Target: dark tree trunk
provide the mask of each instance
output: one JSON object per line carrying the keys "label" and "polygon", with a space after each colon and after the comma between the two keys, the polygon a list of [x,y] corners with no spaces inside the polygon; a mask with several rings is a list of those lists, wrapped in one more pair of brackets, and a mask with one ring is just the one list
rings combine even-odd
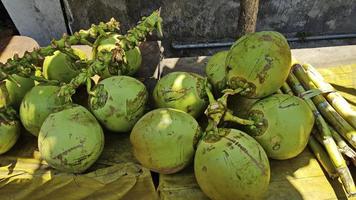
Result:
{"label": "dark tree trunk", "polygon": [[238,22],[238,37],[240,37],[246,34],[247,33],[255,32],[256,26],[257,17],[259,4],[259,0],[240,0],[240,10]]}

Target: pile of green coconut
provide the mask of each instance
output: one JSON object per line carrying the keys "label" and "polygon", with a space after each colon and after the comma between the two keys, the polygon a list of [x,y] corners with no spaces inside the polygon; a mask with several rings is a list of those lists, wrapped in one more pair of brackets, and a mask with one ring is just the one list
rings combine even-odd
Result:
{"label": "pile of green coconut", "polygon": [[[202,191],[212,199],[224,200],[233,199],[260,199],[265,195],[270,181],[270,170],[269,159],[283,160],[292,158],[301,153],[306,146],[314,123],[313,114],[304,101],[300,98],[279,92],[280,88],[286,80],[292,65],[291,52],[285,37],[279,33],[270,31],[247,34],[237,40],[229,50],[220,52],[212,56],[206,66],[206,77],[194,73],[181,71],[169,73],[158,80],[151,95],[143,83],[132,77],[141,66],[142,55],[138,46],[145,36],[155,28],[160,28],[158,19],[151,16],[142,20],[147,30],[141,27],[124,35],[109,30],[96,35],[95,42],[89,43],[77,40],[92,46],[92,58],[88,59],[80,50],[66,47],[51,51],[44,57],[42,66],[32,63],[36,70],[8,73],[0,88],[0,153],[5,153],[14,145],[21,132],[22,127],[38,139],[38,147],[42,157],[51,167],[61,171],[73,173],[83,173],[97,160],[105,147],[105,131],[129,134],[135,157],[145,167],[155,172],[165,174],[177,173],[189,165],[194,164],[195,177]],[[7,63],[8,67],[21,63],[21,58],[14,58]],[[95,74],[101,78],[95,83],[90,77]],[[150,95],[154,101],[154,105],[147,105]]]}

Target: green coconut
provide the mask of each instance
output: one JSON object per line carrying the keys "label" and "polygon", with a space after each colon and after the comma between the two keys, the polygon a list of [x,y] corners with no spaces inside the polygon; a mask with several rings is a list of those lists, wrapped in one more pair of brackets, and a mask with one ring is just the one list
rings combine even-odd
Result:
{"label": "green coconut", "polygon": [[17,109],[20,105],[23,98],[26,94],[35,84],[33,80],[29,78],[26,78],[16,75],[17,74],[13,75],[14,80],[16,80],[19,85],[19,86],[15,83],[9,80],[6,80],[0,83],[0,108],[3,107],[12,106]]}
{"label": "green coconut", "polygon": [[58,112],[50,114],[43,124],[39,133],[38,140],[38,145],[41,156],[49,165],[58,170],[71,173],[81,173],[88,169],[99,157],[104,147],[104,136],[103,131],[99,123],[91,113],[83,107],[78,105],[73,105],[73,106]]}
{"label": "green coconut", "polygon": [[58,86],[44,85],[37,85],[30,90],[25,96],[21,104],[20,109],[20,118],[22,123],[26,130],[35,136],[38,136],[42,124],[49,114],[56,112],[62,109],[65,103],[65,99],[57,95],[60,89]]}
{"label": "green coconut", "polygon": [[152,111],[144,115],[136,124],[132,130],[130,137],[130,139],[133,149],[134,154],[138,161],[145,167],[155,172],[166,174],[171,174],[179,171],[192,162],[196,145],[201,134],[201,130],[198,123],[193,117],[186,113],[175,109],[165,108],[161,108]]}
{"label": "green coconut", "polygon": [[[59,80],[57,81],[68,83],[75,77],[80,73],[80,69],[74,65],[74,64],[71,58],[67,55],[66,54],[59,51],[55,51],[53,55],[45,57],[43,64],[43,74],[46,79],[51,80]],[[87,57],[84,51],[74,48],[73,49],[74,54],[78,56],[81,60],[85,60]]]}
{"label": "green coconut", "polygon": [[[127,61],[127,64],[123,67],[125,68],[121,73],[121,75],[126,75],[130,76],[136,73],[140,67],[142,62],[142,57],[140,49],[137,47],[134,48],[125,52]],[[120,44],[120,38],[119,40],[120,35],[116,33],[111,33],[113,34],[110,34],[106,37],[101,38],[98,44],[97,48],[93,48],[93,57],[94,55],[97,59],[98,58],[102,57],[102,52],[106,51],[110,51],[116,48],[116,43]],[[118,71],[116,67],[117,66],[109,66],[109,68],[105,69],[103,73],[102,78],[104,79],[111,76],[118,75]]]}
{"label": "green coconut", "polygon": [[261,98],[275,93],[283,84],[286,80],[291,68],[291,52],[286,38],[280,33],[272,31],[264,31],[262,32],[251,33],[242,37],[234,43],[229,52],[226,59],[226,72],[227,70],[226,78],[228,87],[232,89],[243,89],[241,94],[249,98]]}
{"label": "green coconut", "polygon": [[15,120],[8,120],[0,119],[0,154],[6,153],[8,151],[12,148],[18,139],[20,135],[20,128],[21,126],[19,121]]}
{"label": "green coconut", "polygon": [[255,125],[251,126],[248,126],[247,132],[257,140],[263,147],[270,158],[281,160],[292,158],[300,154],[306,146],[312,129],[314,124],[314,117],[312,112],[305,101],[295,96],[284,94],[275,94],[259,101],[254,104],[248,113],[249,119],[255,121]]}
{"label": "green coconut", "polygon": [[205,79],[201,76],[193,73],[185,72],[173,72],[166,75],[159,80],[156,85],[153,92],[153,96],[156,107],[161,108],[174,108],[186,112],[194,117],[198,117],[203,113],[206,108],[208,104],[208,98],[205,91],[206,83]]}
{"label": "green coconut", "polygon": [[205,70],[208,80],[211,84],[216,94],[220,93],[225,87],[226,85],[226,81],[225,77],[226,73],[225,61],[229,51],[222,51],[213,55],[209,60],[206,66]]}
{"label": "green coconut", "polygon": [[267,192],[270,179],[270,168],[268,158],[261,145],[251,137],[245,133],[236,129],[218,129],[218,133],[206,134],[199,143],[195,154],[194,165],[195,176],[200,187],[205,194],[210,198],[214,200],[245,200],[261,199]]}
{"label": "green coconut", "polygon": [[97,119],[109,130],[116,132],[127,132],[131,130],[134,125],[145,112],[145,106],[147,102],[148,94],[145,85],[136,79],[126,76],[113,76],[103,80],[95,86],[89,98],[89,105],[90,109]]}
{"label": "green coconut", "polygon": [[136,47],[132,49],[124,53],[126,53],[127,65],[127,72],[124,74],[130,76],[135,74],[139,69],[141,67],[142,59],[141,51],[140,51],[139,47]]}

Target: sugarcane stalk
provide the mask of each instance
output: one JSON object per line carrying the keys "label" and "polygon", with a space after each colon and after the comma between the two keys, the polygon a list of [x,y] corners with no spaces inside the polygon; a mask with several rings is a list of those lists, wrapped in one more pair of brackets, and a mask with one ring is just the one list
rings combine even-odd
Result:
{"label": "sugarcane stalk", "polygon": [[[340,135],[336,132],[332,126],[329,126],[330,131],[334,140],[336,143],[341,154],[342,154],[346,157],[350,158],[354,165],[355,165],[355,161],[356,155],[355,151],[350,147],[349,146]],[[314,136],[321,144],[323,140],[321,135],[319,134],[314,134]]]}
{"label": "sugarcane stalk", "polygon": [[[329,125],[330,131],[332,134],[332,136],[338,147],[339,152],[343,155],[344,155],[345,160],[347,158],[350,158],[354,165],[355,161],[355,153],[348,145],[338,133],[330,126]],[[323,141],[322,136],[318,134],[314,134],[314,136],[321,144]]]}
{"label": "sugarcane stalk", "polygon": [[326,92],[324,95],[328,101],[339,114],[354,128],[356,129],[356,111],[352,109],[352,108],[348,102],[338,93],[332,85],[325,81],[321,74],[311,65],[309,64],[302,64],[303,68],[305,69],[310,80],[321,90]]}
{"label": "sugarcane stalk", "polygon": [[[154,11],[150,16],[142,18],[142,21],[139,22],[137,26],[130,30],[129,30],[127,34],[123,36],[120,36],[120,42],[116,44],[116,48],[110,51],[106,50],[103,50],[100,57],[96,57],[92,60],[87,61],[88,68],[82,69],[82,72],[72,79],[69,83],[62,86],[58,95],[65,97],[66,101],[71,101],[71,97],[75,92],[80,85],[90,83],[90,79],[95,75],[101,75],[104,70],[110,66],[115,66],[119,68],[118,70],[119,74],[118,75],[125,71],[125,67],[127,63],[125,52],[137,46],[146,39],[146,36],[157,28],[161,34],[161,26],[160,24],[162,20],[160,16],[159,11]],[[90,88],[87,84],[87,90],[90,90]],[[107,33],[103,33],[102,36],[106,34]],[[90,91],[87,92],[90,93]]]}
{"label": "sugarcane stalk", "polygon": [[285,81],[281,88],[282,92],[285,94],[294,95],[292,90],[286,82]]}
{"label": "sugarcane stalk", "polygon": [[[305,99],[305,101],[312,111],[315,117],[315,123],[318,130],[322,137],[322,142],[324,147],[330,158],[330,159],[339,175],[346,191],[350,196],[356,194],[356,190],[355,185],[350,172],[347,166],[346,162],[341,154],[338,149],[338,147],[333,138],[330,130],[326,122],[311,99]],[[288,77],[287,82],[293,91],[296,95],[301,96],[305,93],[305,89],[299,81],[294,74],[290,73]]]}
{"label": "sugarcane stalk", "polygon": [[[321,94],[312,97],[312,101],[314,102],[318,109],[328,122],[355,148],[356,148],[356,132],[354,128],[338,114],[335,110],[327,101]],[[294,65],[294,67],[293,71],[296,76],[298,79],[307,90],[316,89],[318,89],[314,84],[308,77],[306,73],[301,65],[297,64],[298,65]]]}
{"label": "sugarcane stalk", "polygon": [[[318,129],[321,133],[327,137],[332,137],[331,133],[328,127],[328,125],[318,110],[314,104],[311,99],[304,99],[304,100],[312,111],[314,115],[316,124]],[[287,83],[288,83],[290,87],[297,96],[301,96],[305,91],[304,87],[301,84],[294,74],[290,73],[287,79]]]}
{"label": "sugarcane stalk", "polygon": [[25,77],[34,78],[36,69],[35,65],[39,66],[42,60],[47,56],[51,56],[55,51],[60,50],[69,53],[70,57],[80,59],[72,52],[71,45],[80,44],[93,45],[88,41],[90,38],[95,39],[104,33],[108,31],[112,32],[118,29],[119,24],[116,20],[112,18],[109,22],[105,23],[101,22],[101,23],[97,25],[93,25],[87,30],[81,30],[75,33],[71,36],[64,34],[62,38],[58,40],[53,40],[49,46],[35,49],[31,52],[26,51],[21,58],[16,54],[12,58],[8,59],[6,64],[0,63],[0,81],[7,79],[10,76],[14,74]]}
{"label": "sugarcane stalk", "polygon": [[310,137],[308,141],[308,144],[310,148],[321,165],[325,171],[326,171],[330,178],[334,178],[338,177],[338,174],[329,157],[327,153],[324,149],[322,145],[315,139],[314,135],[310,135]]}
{"label": "sugarcane stalk", "polygon": [[332,134],[332,136],[336,142],[339,148],[340,152],[346,156],[346,157],[350,158],[354,166],[356,166],[356,153],[349,145],[339,134],[332,126],[329,126],[330,130]]}

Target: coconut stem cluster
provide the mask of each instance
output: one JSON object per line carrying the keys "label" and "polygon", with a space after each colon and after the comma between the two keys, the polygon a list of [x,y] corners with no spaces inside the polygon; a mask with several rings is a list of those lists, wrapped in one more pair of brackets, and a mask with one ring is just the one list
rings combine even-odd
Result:
{"label": "coconut stem cluster", "polygon": [[243,119],[233,115],[231,110],[228,109],[227,104],[227,100],[230,95],[238,94],[240,92],[244,90],[242,89],[225,89],[223,92],[223,96],[216,100],[213,95],[209,87],[206,87],[206,92],[209,99],[209,104],[206,110],[205,109],[205,114],[208,118],[209,122],[209,124],[207,128],[207,131],[213,130],[217,130],[217,126],[222,122],[227,121],[233,122],[244,125],[248,125],[252,126],[256,123],[254,121],[246,119]]}
{"label": "coconut stem cluster", "polygon": [[[111,65],[116,65],[119,67],[118,71],[118,75],[122,75],[122,68],[127,61],[125,57],[125,52],[137,46],[146,39],[147,34],[151,33],[155,28],[158,28],[160,33],[161,22],[162,20],[159,15],[159,11],[155,11],[149,16],[144,18],[140,21],[136,27],[128,31],[128,33],[121,38],[120,43],[116,43],[116,48],[110,51],[104,50],[100,57],[95,58],[87,62],[88,68],[84,69],[69,83],[62,86],[59,95],[65,97],[69,101],[71,100],[71,96],[75,93],[76,88],[77,88],[82,84],[87,84],[88,92],[90,94],[91,82],[90,78],[96,75],[101,75],[103,71]],[[102,36],[108,34],[110,33],[102,33]],[[95,42],[93,48],[97,45]],[[99,39],[96,40],[99,41]]]}
{"label": "coconut stem cluster", "polygon": [[26,51],[22,57],[20,58],[18,54],[14,54],[13,58],[7,60],[6,64],[0,63],[0,80],[11,79],[11,75],[16,74],[25,77],[36,79],[34,80],[44,81],[45,79],[41,77],[37,78],[35,74],[37,67],[46,56],[51,56],[56,50],[60,50],[68,53],[71,57],[75,58],[71,52],[70,46],[78,44],[92,45],[89,41],[89,39],[95,39],[105,32],[109,32],[117,31],[119,26],[119,22],[112,18],[109,22],[105,23],[101,22],[101,23],[97,25],[93,25],[87,30],[81,30],[75,33],[71,36],[64,34],[62,38],[58,40],[53,40],[49,46],[35,49],[31,52]]}

